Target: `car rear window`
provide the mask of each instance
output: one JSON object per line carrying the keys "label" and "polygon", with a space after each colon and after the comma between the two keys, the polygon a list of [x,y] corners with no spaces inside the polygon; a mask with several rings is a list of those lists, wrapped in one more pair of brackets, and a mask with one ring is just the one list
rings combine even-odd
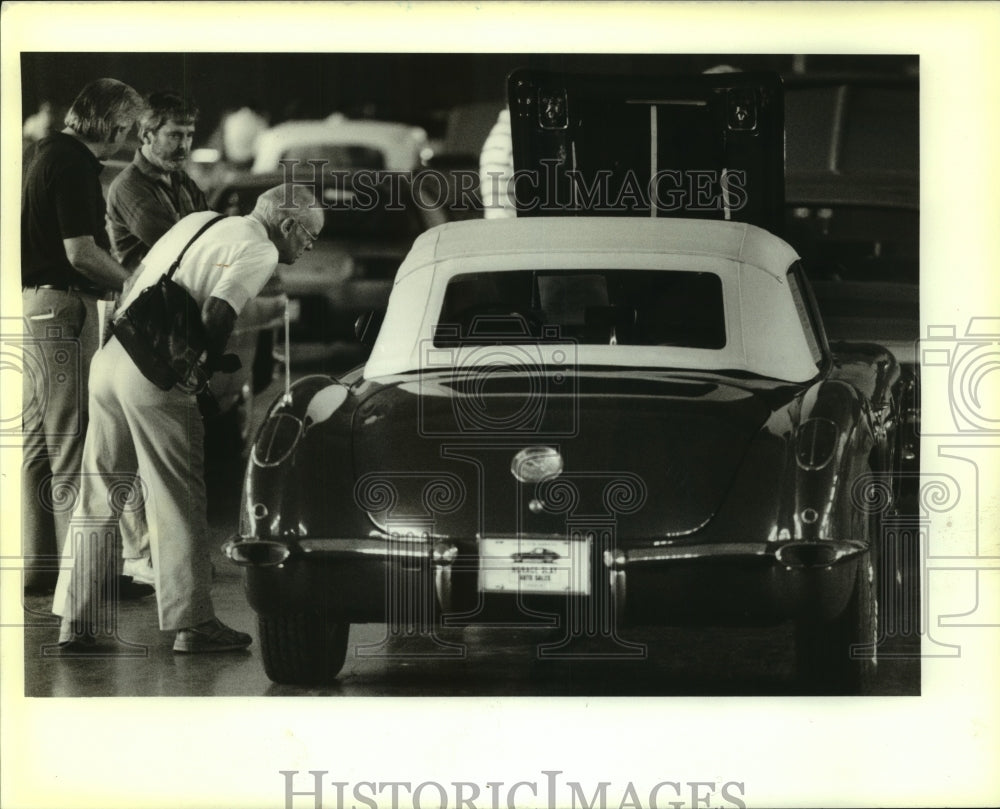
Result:
{"label": "car rear window", "polygon": [[607,345],[672,346],[720,350],[727,344],[721,280],[716,274],[706,272],[634,270],[558,270],[466,273],[454,276],[448,284],[435,333],[435,346],[444,347],[506,343],[535,343],[571,339],[581,344]]}

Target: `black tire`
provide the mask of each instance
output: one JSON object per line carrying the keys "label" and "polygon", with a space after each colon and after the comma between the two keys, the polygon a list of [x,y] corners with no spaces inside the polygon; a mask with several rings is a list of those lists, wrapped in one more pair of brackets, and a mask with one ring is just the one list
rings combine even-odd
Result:
{"label": "black tire", "polygon": [[295,685],[320,685],[333,683],[344,664],[348,647],[349,623],[335,620],[331,616],[313,613],[298,613],[283,615],[258,616],[258,627],[263,663],[266,674],[275,683]]}
{"label": "black tire", "polygon": [[796,625],[795,642],[797,673],[800,685],[804,693],[826,695],[839,694],[863,695],[873,693],[877,670],[877,607],[872,569],[866,559],[860,563],[853,594],[842,614],[830,622],[804,621]]}

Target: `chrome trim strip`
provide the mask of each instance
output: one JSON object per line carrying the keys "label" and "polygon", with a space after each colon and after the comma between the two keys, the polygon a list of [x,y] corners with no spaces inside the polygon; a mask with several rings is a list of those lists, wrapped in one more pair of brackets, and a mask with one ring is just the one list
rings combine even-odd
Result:
{"label": "chrome trim strip", "polygon": [[718,543],[633,549],[618,552],[614,561],[617,565],[625,564],[683,560],[730,556],[731,557],[766,556],[773,554],[774,546],[766,543],[732,543]]}
{"label": "chrome trim strip", "polygon": [[433,541],[424,538],[402,541],[377,538],[309,538],[297,540],[294,544],[305,553],[330,553],[339,555],[378,556],[389,558],[406,558],[429,557]]}
{"label": "chrome trim strip", "polygon": [[[810,542],[789,542],[780,544],[763,542],[747,543],[731,542],[676,546],[670,546],[609,550],[604,553],[604,563],[611,570],[634,564],[730,557],[738,558],[774,556],[783,547],[808,546],[823,546],[835,549],[837,559],[865,550],[865,543],[849,540],[817,540]],[[403,540],[390,540],[377,537],[365,538],[310,538],[290,540],[288,546],[306,553],[322,553],[352,556],[377,556],[389,558],[406,558],[431,557],[434,545],[439,539],[426,537]],[[278,542],[248,538],[242,542]]]}
{"label": "chrome trim strip", "polygon": [[850,555],[864,551],[866,547],[864,543],[852,540],[819,539],[812,541],[796,541],[779,544],[763,542],[755,543],[741,543],[733,542],[645,548],[622,550],[606,555],[605,564],[610,568],[620,568],[634,563],[638,564],[660,562],[726,557],[740,558],[769,556],[775,558],[782,548],[789,547],[794,552],[796,546],[814,546],[828,548],[835,551],[835,562]]}

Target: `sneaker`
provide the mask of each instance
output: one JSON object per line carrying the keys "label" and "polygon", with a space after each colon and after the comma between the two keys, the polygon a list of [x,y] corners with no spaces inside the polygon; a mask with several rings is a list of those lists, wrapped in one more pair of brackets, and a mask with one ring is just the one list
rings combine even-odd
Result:
{"label": "sneaker", "polygon": [[233,651],[244,649],[252,643],[252,635],[234,630],[226,626],[217,617],[196,626],[183,629],[177,631],[173,647],[174,652],[193,653]]}

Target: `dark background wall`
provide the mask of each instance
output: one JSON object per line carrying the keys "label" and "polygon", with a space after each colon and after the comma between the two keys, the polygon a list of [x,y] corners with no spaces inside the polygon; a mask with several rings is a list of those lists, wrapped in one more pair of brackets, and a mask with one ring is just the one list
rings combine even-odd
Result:
{"label": "dark background wall", "polygon": [[611,54],[473,54],[343,53],[321,54],[273,53],[144,53],[22,53],[23,118],[33,113],[42,101],[51,101],[58,109],[67,107],[84,84],[99,77],[112,77],[125,81],[144,93],[158,89],[176,89],[191,95],[203,109],[199,138],[207,138],[226,110],[252,104],[268,114],[273,124],[289,118],[319,118],[336,111],[423,124],[431,136],[441,136],[448,108],[460,104],[503,100],[505,75],[513,68],[523,66],[577,72],[652,74],[698,72],[721,62],[747,70],[776,70],[788,77],[809,73],[915,75],[919,60],[908,56],[822,56],[697,54],[693,55]]}

